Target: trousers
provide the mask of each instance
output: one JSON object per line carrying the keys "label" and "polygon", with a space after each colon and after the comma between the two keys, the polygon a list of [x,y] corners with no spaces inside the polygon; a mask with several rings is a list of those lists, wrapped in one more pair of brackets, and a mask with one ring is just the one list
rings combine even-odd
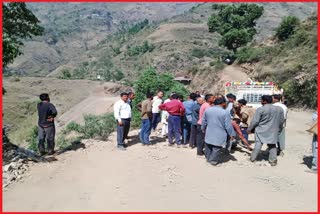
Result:
{"label": "trousers", "polygon": [[38,126],[38,141],[39,139],[38,148],[39,152],[45,152],[45,142],[47,142],[47,148],[48,152],[52,152],[54,151],[55,143],[55,126],[44,127]]}
{"label": "trousers", "polygon": [[128,136],[129,131],[130,127],[130,124],[131,120],[129,119],[121,119],[123,124],[121,127],[118,123],[118,121],[116,121],[117,123],[117,145],[120,146],[124,146],[124,141]]}

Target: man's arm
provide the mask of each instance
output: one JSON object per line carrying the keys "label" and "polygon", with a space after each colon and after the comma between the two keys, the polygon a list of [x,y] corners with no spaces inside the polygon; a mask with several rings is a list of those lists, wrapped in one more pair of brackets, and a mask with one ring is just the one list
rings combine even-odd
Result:
{"label": "man's arm", "polygon": [[186,110],[183,104],[181,102],[180,105],[180,112],[182,117],[185,113],[185,109]]}
{"label": "man's arm", "polygon": [[166,110],[166,103],[159,105],[159,109],[162,110]]}
{"label": "man's arm", "polygon": [[250,125],[249,126],[247,130],[247,133],[251,133],[253,129],[254,129],[258,126],[261,116],[261,109],[262,107],[258,109],[257,110],[254,115]]}
{"label": "man's arm", "polygon": [[236,135],[235,130],[234,130],[231,122],[230,115],[227,111],[225,114],[224,124],[225,128],[225,129],[228,135],[232,137],[234,137]]}
{"label": "man's arm", "polygon": [[51,115],[52,117],[56,117],[58,112],[57,111],[54,105],[52,103],[49,108],[50,108]]}
{"label": "man's arm", "polygon": [[142,111],[142,102],[141,102],[139,103],[138,103],[136,107],[137,107],[138,111]]}
{"label": "man's arm", "polygon": [[119,125],[123,124],[122,123],[120,113],[120,103],[118,102],[116,102],[114,106],[114,116],[117,121],[118,121]]}
{"label": "man's arm", "polygon": [[205,132],[207,127],[208,121],[207,122],[207,117],[208,117],[206,112],[204,112],[202,120],[202,122],[201,126],[202,132]]}

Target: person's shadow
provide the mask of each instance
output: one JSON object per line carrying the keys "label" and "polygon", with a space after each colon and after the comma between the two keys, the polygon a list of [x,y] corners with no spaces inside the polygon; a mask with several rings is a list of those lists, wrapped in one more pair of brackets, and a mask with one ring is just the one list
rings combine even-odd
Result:
{"label": "person's shadow", "polygon": [[[126,146],[128,147],[136,145],[136,144],[141,143],[141,141],[139,135],[133,135],[135,136],[130,136],[128,142]],[[151,145],[154,145],[160,143],[166,142],[166,138],[165,137],[151,136],[150,139]]]}

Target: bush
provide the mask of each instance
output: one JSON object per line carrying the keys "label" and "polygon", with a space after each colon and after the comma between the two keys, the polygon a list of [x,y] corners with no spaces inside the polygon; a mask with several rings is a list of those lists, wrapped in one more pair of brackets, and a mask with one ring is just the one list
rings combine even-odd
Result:
{"label": "bush", "polygon": [[251,63],[260,61],[261,58],[264,57],[264,50],[261,48],[246,47],[241,49],[237,52],[236,56],[239,62],[240,63],[244,63],[248,62]]}
{"label": "bush", "polygon": [[203,58],[201,57],[207,56],[207,51],[202,49],[195,48],[193,49],[192,50],[191,55],[198,58]]}
{"label": "bush", "polygon": [[70,79],[71,77],[71,72],[67,69],[63,69],[62,72],[62,76],[59,78],[64,79]]}
{"label": "bush", "polygon": [[30,129],[30,132],[27,137],[26,142],[28,143],[28,147],[27,148],[33,151],[38,152],[38,128],[39,127],[35,126]]}
{"label": "bush", "polygon": [[81,125],[73,121],[69,123],[68,123],[65,129],[66,133],[67,132],[75,131],[80,133],[82,132],[82,128]]}
{"label": "bush", "polygon": [[154,50],[155,46],[153,44],[149,44],[148,41],[144,41],[144,42],[140,47],[139,45],[135,46],[129,47],[128,52],[127,52],[129,56],[134,56],[146,53],[147,52],[152,52]]}
{"label": "bush", "polygon": [[279,26],[276,30],[276,35],[279,40],[283,41],[287,39],[292,35],[294,34],[296,27],[300,25],[300,21],[297,17],[293,16],[289,16],[284,18],[283,19]]}

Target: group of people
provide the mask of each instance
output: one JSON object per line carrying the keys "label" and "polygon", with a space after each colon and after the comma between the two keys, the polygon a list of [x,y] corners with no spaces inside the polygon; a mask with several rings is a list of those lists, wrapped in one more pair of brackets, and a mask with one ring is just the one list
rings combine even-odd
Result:
{"label": "group of people", "polygon": [[[205,157],[210,164],[215,165],[220,164],[226,151],[231,151],[238,143],[243,146],[252,151],[250,160],[255,161],[261,149],[263,144],[267,144],[269,151],[269,161],[272,166],[277,165],[277,155],[284,155],[285,143],[285,127],[288,109],[285,105],[281,103],[281,95],[265,95],[261,97],[261,101],[262,107],[255,109],[246,105],[247,101],[243,99],[236,101],[236,96],[232,94],[223,95],[201,94],[198,91],[189,95],[187,100],[183,100],[183,96],[176,93],[171,93],[168,98],[164,100],[164,92],[159,90],[155,96],[151,93],[146,93],[146,99],[137,105],[137,109],[141,112],[141,129],[139,134],[140,140],[143,145],[151,145],[150,136],[152,130],[156,131],[158,124],[162,121],[162,128],[161,135],[168,138],[168,145],[171,146],[196,148],[198,157]],[[132,109],[127,101],[134,98],[134,92],[130,94],[124,93],[121,94],[121,99],[114,106],[114,114],[117,121],[118,148],[122,150],[126,149],[125,141],[128,138]],[[249,134],[255,134],[255,145],[253,149],[248,140]]]}
{"label": "group of people", "polygon": [[[223,95],[201,94],[198,91],[189,95],[187,100],[184,101],[182,96],[175,93],[171,93],[168,98],[164,100],[164,92],[160,90],[154,97],[152,93],[146,93],[146,99],[137,105],[137,109],[141,112],[141,129],[139,134],[140,140],[143,145],[151,145],[150,136],[152,130],[156,131],[159,123],[162,122],[162,128],[161,135],[168,138],[169,146],[186,147],[196,148],[198,157],[205,157],[210,164],[215,165],[221,163],[222,157],[228,151],[230,152],[238,143],[251,151],[250,161],[255,161],[261,149],[263,144],[267,144],[269,151],[269,161],[272,166],[277,165],[277,155],[283,156],[285,148],[285,131],[288,108],[281,101],[281,95],[265,95],[261,97],[261,102],[262,106],[257,109],[247,106],[247,102],[244,98],[236,101],[236,96],[232,94]],[[37,104],[39,118],[38,123],[38,132],[39,140],[38,147],[40,155],[49,154],[54,154],[55,140],[55,127],[54,120],[57,115],[57,111],[54,105],[50,101],[49,95],[44,93],[39,96],[41,102]],[[120,150],[126,150],[126,141],[129,132],[133,105],[132,101],[135,97],[134,92],[120,94],[121,99],[114,104],[114,114],[117,124],[117,145]],[[317,134],[315,134],[312,142],[313,153],[312,170],[317,172]],[[249,134],[254,134],[255,138],[255,146],[253,148],[248,141]],[[313,117],[314,122],[318,120],[316,112]],[[47,142],[47,152],[45,148],[45,142]]]}

